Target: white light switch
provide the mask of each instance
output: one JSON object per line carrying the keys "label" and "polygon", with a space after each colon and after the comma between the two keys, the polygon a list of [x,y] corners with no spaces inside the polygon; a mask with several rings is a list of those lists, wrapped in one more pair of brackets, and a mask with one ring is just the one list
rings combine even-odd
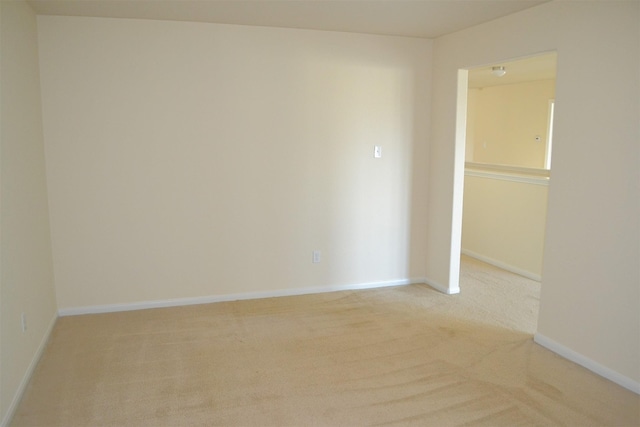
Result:
{"label": "white light switch", "polygon": [[321,262],[321,251],[317,250],[316,250],[312,252],[312,261],[313,263],[317,263]]}
{"label": "white light switch", "polygon": [[374,157],[377,158],[381,158],[382,154],[382,150],[381,146],[376,146],[378,145],[374,146]]}

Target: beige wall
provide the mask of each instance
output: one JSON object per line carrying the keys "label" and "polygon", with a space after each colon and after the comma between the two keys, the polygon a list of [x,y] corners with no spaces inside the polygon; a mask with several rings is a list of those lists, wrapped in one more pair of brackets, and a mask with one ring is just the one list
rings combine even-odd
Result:
{"label": "beige wall", "polygon": [[[633,1],[568,2],[555,1],[438,39],[434,43],[433,110],[430,147],[429,202],[427,256],[427,278],[457,287],[457,277],[452,274],[460,248],[464,162],[464,138],[456,139],[457,70],[554,50],[558,51],[558,64],[552,174],[549,195],[538,333],[569,350],[638,384],[640,380],[640,309],[640,270],[637,263],[640,258],[639,158],[640,70],[640,3]],[[615,76],[608,77],[610,64],[616,64]]]}
{"label": "beige wall", "polygon": [[[42,16],[38,18],[45,138],[57,296],[60,309],[219,295],[400,280],[424,277],[426,202],[426,176],[431,40],[197,23]],[[311,254],[314,249],[322,250],[322,263],[312,265]],[[374,145],[382,145],[383,158],[373,159]]]}
{"label": "beige wall", "polygon": [[[544,168],[545,162],[549,107],[549,101],[555,97],[555,80],[540,80],[528,82],[488,87],[483,88],[469,89],[468,106],[468,113],[472,118],[467,125],[467,144],[473,144],[473,149],[467,149],[468,155],[466,161],[473,162],[535,168]],[[541,138],[536,142],[536,136]]]}
{"label": "beige wall", "polygon": [[[0,1],[1,68],[0,85],[1,94],[0,129],[0,233],[2,238],[0,248],[0,425],[8,420],[23,389],[56,316],[56,305],[53,283],[42,130],[36,25],[36,18],[30,7],[23,1]],[[27,315],[27,330],[22,332],[21,313]]]}
{"label": "beige wall", "polygon": [[508,179],[473,176],[466,174],[465,179],[463,217],[462,246],[463,252],[502,267],[534,279],[539,280],[542,273],[542,265],[548,189],[547,185],[513,181]]}

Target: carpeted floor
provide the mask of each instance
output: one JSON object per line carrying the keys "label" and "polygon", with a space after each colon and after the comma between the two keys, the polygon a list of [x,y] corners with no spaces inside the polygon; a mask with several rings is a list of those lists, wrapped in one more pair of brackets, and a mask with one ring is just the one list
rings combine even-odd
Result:
{"label": "carpeted floor", "polygon": [[446,296],[423,285],[269,299],[59,318],[47,348],[12,422],[12,426],[337,426],[392,425],[447,426],[472,425],[501,426],[533,425],[602,426],[640,426],[640,397],[532,343],[538,307],[539,284],[464,257],[460,295]]}

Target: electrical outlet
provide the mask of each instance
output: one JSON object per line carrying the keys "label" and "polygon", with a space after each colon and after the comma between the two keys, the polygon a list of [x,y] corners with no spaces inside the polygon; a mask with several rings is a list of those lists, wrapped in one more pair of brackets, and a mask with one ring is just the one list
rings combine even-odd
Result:
{"label": "electrical outlet", "polygon": [[315,263],[320,263],[321,259],[321,251],[318,250],[314,250],[312,254],[312,262]]}
{"label": "electrical outlet", "polygon": [[21,324],[23,334],[27,329],[27,318],[26,313],[23,312],[21,315]]}

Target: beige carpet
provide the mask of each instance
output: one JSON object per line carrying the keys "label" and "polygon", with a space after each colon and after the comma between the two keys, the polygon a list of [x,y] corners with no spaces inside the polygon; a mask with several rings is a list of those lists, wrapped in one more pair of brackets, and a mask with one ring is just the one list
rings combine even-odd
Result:
{"label": "beige carpet", "polygon": [[424,285],[324,294],[62,318],[57,322],[50,342],[14,418],[12,426],[343,426],[388,425],[452,426],[465,425],[508,426],[526,425],[611,426],[640,426],[640,397],[532,343],[538,306],[539,284],[465,258],[463,264],[460,296],[445,296]]}

